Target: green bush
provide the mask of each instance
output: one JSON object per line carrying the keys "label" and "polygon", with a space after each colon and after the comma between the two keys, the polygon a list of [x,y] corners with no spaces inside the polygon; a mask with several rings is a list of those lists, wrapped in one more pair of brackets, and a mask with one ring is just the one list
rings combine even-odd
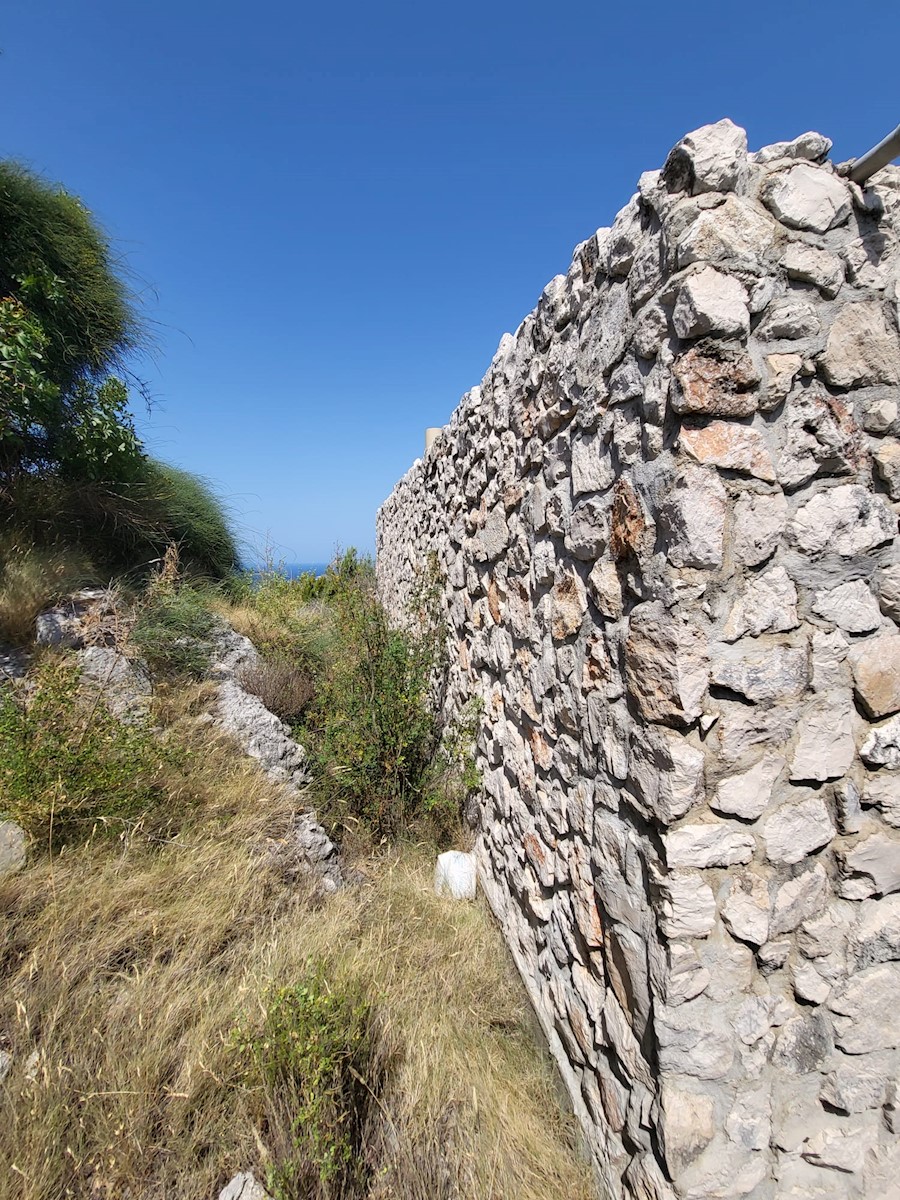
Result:
{"label": "green bush", "polygon": [[155,673],[171,677],[202,678],[212,658],[217,619],[209,609],[206,594],[187,584],[153,582],[149,587],[141,603],[136,620],[129,638]]}
{"label": "green bush", "polygon": [[81,200],[18,164],[0,161],[0,295],[14,298],[23,304],[47,336],[42,358],[48,378],[65,391],[80,379],[95,379],[118,367],[141,345],[142,336],[130,297],[107,238]]}
{"label": "green bush", "polygon": [[196,571],[218,579],[228,578],[236,570],[238,558],[235,540],[222,502],[205,480],[182,469],[150,459],[147,463],[141,480],[132,491],[156,529],[152,540],[162,548],[168,541],[178,544],[181,561]]}
{"label": "green bush", "polygon": [[234,1040],[242,1065],[245,1085],[262,1092],[271,1161],[265,1181],[275,1200],[337,1199],[361,1194],[366,1172],[361,1153],[363,1128],[371,1090],[372,1047],[369,1031],[370,1015],[368,1006],[355,991],[328,984],[323,964],[309,964],[305,978],[295,984],[270,991],[261,1028],[239,1030]]}
{"label": "green bush", "polygon": [[101,696],[79,691],[79,671],[71,659],[53,657],[37,672],[31,692],[15,692],[7,687],[0,692],[0,811],[20,824],[36,841],[55,849],[69,843],[84,841],[96,832],[120,833],[144,818],[162,800],[161,773],[167,760],[165,750],[142,723],[122,723],[111,714]]}

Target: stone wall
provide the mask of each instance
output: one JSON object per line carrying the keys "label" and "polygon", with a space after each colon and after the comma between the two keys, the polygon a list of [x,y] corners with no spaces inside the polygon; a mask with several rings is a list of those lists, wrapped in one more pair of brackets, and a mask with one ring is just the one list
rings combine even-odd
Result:
{"label": "stone wall", "polygon": [[826,162],[830,143],[816,133],[748,155],[744,132],[725,120],[687,135],[614,220],[577,248],[568,274],[556,277],[426,454],[401,481],[378,515],[378,577],[383,598],[399,619],[432,554],[443,575],[451,663],[445,717],[476,697],[483,703],[477,754],[484,784],[474,813],[481,880],[534,1002],[607,1191],[612,1197],[897,1197],[900,1145],[896,1087],[900,1040],[900,650],[900,557],[896,535],[900,494],[898,293],[900,169],[886,168],[862,192]]}

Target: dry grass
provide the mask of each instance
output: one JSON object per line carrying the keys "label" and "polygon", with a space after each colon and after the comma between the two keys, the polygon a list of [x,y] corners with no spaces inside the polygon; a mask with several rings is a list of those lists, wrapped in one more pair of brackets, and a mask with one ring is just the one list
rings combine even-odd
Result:
{"label": "dry grass", "polygon": [[22,547],[12,541],[0,540],[0,641],[18,646],[28,644],[35,636],[35,620],[39,613],[88,579],[92,570],[87,559],[76,551],[63,549],[43,550],[34,546]]}
{"label": "dry grass", "polygon": [[211,1200],[234,1171],[251,1168],[262,1176],[271,1151],[262,1096],[242,1079],[232,1040],[236,1027],[261,1021],[267,988],[302,979],[310,959],[322,959],[336,984],[359,987],[373,1007],[379,1056],[388,1073],[368,1120],[366,1153],[372,1172],[369,1200],[502,1200],[588,1200],[591,1181],[571,1150],[570,1129],[559,1111],[549,1066],[532,1041],[526,1000],[487,908],[437,899],[431,892],[431,855],[409,848],[360,864],[370,881],[321,902],[267,863],[259,848],[288,827],[291,806],[257,773],[210,739],[208,726],[190,725],[200,690],[167,699],[165,718],[193,729],[186,737],[194,763],[190,788],[174,802],[192,805],[179,832],[161,845],[136,837],[75,848],[0,882],[0,1047],[11,1051],[14,1065],[0,1089],[0,1187],[4,1200],[55,1200],[67,1196],[106,1200]]}
{"label": "dry grass", "polygon": [[240,682],[245,689],[258,697],[268,709],[285,721],[292,723],[298,722],[315,695],[315,682],[309,671],[288,661],[275,659],[267,661],[263,660],[252,666],[245,667],[241,673]]}

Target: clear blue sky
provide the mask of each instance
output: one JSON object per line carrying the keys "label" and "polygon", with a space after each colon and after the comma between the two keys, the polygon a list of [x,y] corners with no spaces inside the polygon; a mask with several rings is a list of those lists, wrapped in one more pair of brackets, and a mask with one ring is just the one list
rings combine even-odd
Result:
{"label": "clear blue sky", "polygon": [[834,139],[836,160],[860,154],[900,121],[900,6],[794,2],[566,3],[459,1],[451,4],[202,0],[5,0],[0,17],[1,154],[22,159],[76,193],[96,212],[128,261],[156,335],[156,356],[141,367],[158,402],[141,429],[156,454],[207,476],[229,497],[243,538],[257,547],[268,533],[288,560],[327,560],[336,542],[372,549],[376,509],[421,449],[425,426],[444,424],[464,391],[479,381],[503,332],[514,329],[552,275],[567,268],[572,248],[626,203],[642,170],[661,165],[670,146],[686,131],[727,115],[747,128],[752,148],[815,128]]}

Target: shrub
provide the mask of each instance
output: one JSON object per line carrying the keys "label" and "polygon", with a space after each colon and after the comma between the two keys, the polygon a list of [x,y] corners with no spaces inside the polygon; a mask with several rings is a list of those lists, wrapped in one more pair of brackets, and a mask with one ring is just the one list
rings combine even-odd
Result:
{"label": "shrub", "polygon": [[290,724],[298,723],[315,695],[315,685],[313,677],[309,671],[285,659],[277,658],[268,660],[262,659],[254,666],[246,668],[241,672],[241,684],[245,689],[258,697],[268,709]]}
{"label": "shrub", "polygon": [[437,724],[430,702],[431,678],[437,664],[437,647],[433,628],[414,634],[390,625],[369,576],[360,574],[334,592],[330,600],[340,640],[325,671],[311,715],[306,743],[312,752],[319,779],[321,813],[339,829],[363,823],[376,837],[394,837],[424,812],[429,768],[438,742]]}
{"label": "shrub", "polygon": [[200,591],[190,585],[158,577],[147,589],[129,636],[131,641],[156,673],[171,677],[200,678],[205,674],[211,659],[218,622],[208,606],[207,597]]}
{"label": "shrub", "polygon": [[15,692],[9,687],[0,692],[0,807],[36,840],[52,849],[69,843],[83,841],[96,832],[117,832],[143,819],[161,798],[160,773],[166,760],[165,751],[141,723],[122,723],[111,714],[101,697],[80,694],[78,668],[70,658],[52,656],[37,673],[30,691]]}
{"label": "shrub", "polygon": [[75,550],[62,548],[43,549],[0,538],[0,640],[16,645],[24,645],[34,638],[35,620],[39,613],[91,578],[92,568],[85,556]]}
{"label": "shrub", "polygon": [[234,1039],[245,1066],[245,1083],[262,1088],[270,1153],[274,1160],[267,1170],[267,1185],[276,1200],[297,1200],[316,1197],[325,1200],[359,1194],[365,1172],[361,1153],[362,1137],[371,1086],[368,1080],[371,1061],[368,1006],[356,991],[328,985],[322,963],[308,965],[306,976],[299,983],[275,989],[267,996],[263,1026],[257,1031],[242,1030]]}
{"label": "shrub", "polygon": [[154,524],[155,530],[152,540],[159,548],[169,541],[178,544],[181,560],[196,571],[220,579],[228,578],[236,569],[238,558],[235,540],[222,502],[205,480],[184,470],[153,460],[148,460],[143,478],[131,491]]}

